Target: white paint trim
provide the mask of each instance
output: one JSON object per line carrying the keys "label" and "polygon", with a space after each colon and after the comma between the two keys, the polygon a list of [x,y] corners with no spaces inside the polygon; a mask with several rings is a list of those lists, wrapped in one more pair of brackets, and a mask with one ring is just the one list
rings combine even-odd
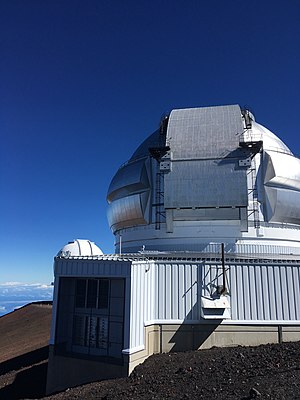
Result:
{"label": "white paint trim", "polygon": [[236,325],[269,325],[299,325],[300,327],[300,320],[240,320],[233,320],[227,321],[223,320],[222,324],[229,325],[233,324]]}
{"label": "white paint trim", "polygon": [[130,355],[136,353],[140,351],[145,350],[145,346],[143,345],[139,346],[133,348],[125,349],[122,350],[122,354],[125,354]]}
{"label": "white paint trim", "polygon": [[57,311],[58,301],[59,283],[59,279],[60,278],[56,277],[54,283],[54,292],[53,297],[52,314],[51,325],[50,334],[49,345],[54,345],[55,343],[56,325]]}
{"label": "white paint trim", "polygon": [[[300,326],[300,320],[221,320],[219,324],[226,325],[250,325],[254,326],[261,325],[266,325],[264,326],[273,325],[277,326],[280,325],[287,325]],[[212,320],[169,320],[155,319],[157,320],[152,320],[144,322],[144,326],[159,325],[202,325],[213,324]],[[218,321],[217,319],[213,321]]]}

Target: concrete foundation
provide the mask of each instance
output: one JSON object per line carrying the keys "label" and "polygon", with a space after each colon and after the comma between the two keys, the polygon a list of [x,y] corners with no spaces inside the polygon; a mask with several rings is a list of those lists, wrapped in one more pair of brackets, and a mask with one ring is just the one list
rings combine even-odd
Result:
{"label": "concrete foundation", "polygon": [[188,350],[207,349],[214,346],[218,347],[233,346],[253,346],[270,343],[278,343],[282,341],[289,341],[300,340],[300,327],[273,326],[243,325],[226,325],[204,324],[202,325],[162,325],[160,332],[160,342],[161,352],[182,351]]}

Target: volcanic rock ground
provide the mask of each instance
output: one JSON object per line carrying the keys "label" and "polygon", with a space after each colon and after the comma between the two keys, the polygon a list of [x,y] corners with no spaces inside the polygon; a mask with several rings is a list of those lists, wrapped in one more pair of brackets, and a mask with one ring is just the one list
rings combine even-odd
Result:
{"label": "volcanic rock ground", "polygon": [[[47,343],[49,336],[51,309],[35,305],[31,305],[0,318],[0,399],[10,400],[17,399],[32,399],[39,398],[56,400],[63,399],[100,399],[104,400],[123,399],[237,399],[280,399],[285,400],[300,399],[300,342],[264,345],[256,347],[215,348],[208,350],[162,354],[152,356],[134,370],[131,377],[92,383],[67,390],[45,398],[45,387],[47,364]],[[18,340],[16,332],[20,332],[20,327],[26,327]],[[32,332],[39,328],[39,334]]]}

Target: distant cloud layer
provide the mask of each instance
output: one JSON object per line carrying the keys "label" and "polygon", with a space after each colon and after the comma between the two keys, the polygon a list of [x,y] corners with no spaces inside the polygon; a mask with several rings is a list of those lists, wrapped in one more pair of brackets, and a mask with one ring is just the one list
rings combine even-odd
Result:
{"label": "distant cloud layer", "polygon": [[31,302],[38,301],[45,301],[52,300],[53,296],[53,286],[44,284],[36,283],[7,282],[3,283],[0,283],[0,316],[1,316],[12,311],[16,308],[21,307]]}

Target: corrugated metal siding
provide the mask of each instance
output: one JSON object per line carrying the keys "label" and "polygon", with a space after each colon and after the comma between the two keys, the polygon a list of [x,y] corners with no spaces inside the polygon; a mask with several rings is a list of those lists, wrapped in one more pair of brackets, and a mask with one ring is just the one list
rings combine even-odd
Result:
{"label": "corrugated metal siding", "polygon": [[229,269],[232,319],[237,320],[276,320],[281,321],[296,320],[300,319],[300,277],[299,266],[283,265],[279,266],[265,265],[231,265]]}
{"label": "corrugated metal siding", "polygon": [[122,262],[117,261],[93,260],[60,259],[56,259],[54,266],[55,272],[55,276],[82,276],[91,277],[95,276],[118,277],[130,277],[130,270],[131,262],[122,261]]}
{"label": "corrugated metal siding", "polygon": [[[234,264],[226,267],[227,281],[231,306],[231,320],[246,321],[291,321],[300,320],[300,265],[286,265]],[[201,321],[201,295],[209,297],[217,290],[217,286],[222,284],[223,279],[221,266],[205,263],[156,263],[151,266],[150,270],[145,273],[145,287],[144,291],[145,305],[144,322],[168,320]]]}
{"label": "corrugated metal siding", "polygon": [[147,290],[151,297],[154,295],[155,299],[152,303],[153,307],[150,312],[145,314],[145,321],[158,320],[173,320],[184,319],[188,320],[199,319],[200,315],[200,309],[194,306],[198,303],[199,284],[197,286],[197,279],[198,269],[196,264],[190,265],[186,264],[164,263],[154,263],[148,273],[150,278],[147,281],[147,286],[154,285],[153,289],[149,288]]}

